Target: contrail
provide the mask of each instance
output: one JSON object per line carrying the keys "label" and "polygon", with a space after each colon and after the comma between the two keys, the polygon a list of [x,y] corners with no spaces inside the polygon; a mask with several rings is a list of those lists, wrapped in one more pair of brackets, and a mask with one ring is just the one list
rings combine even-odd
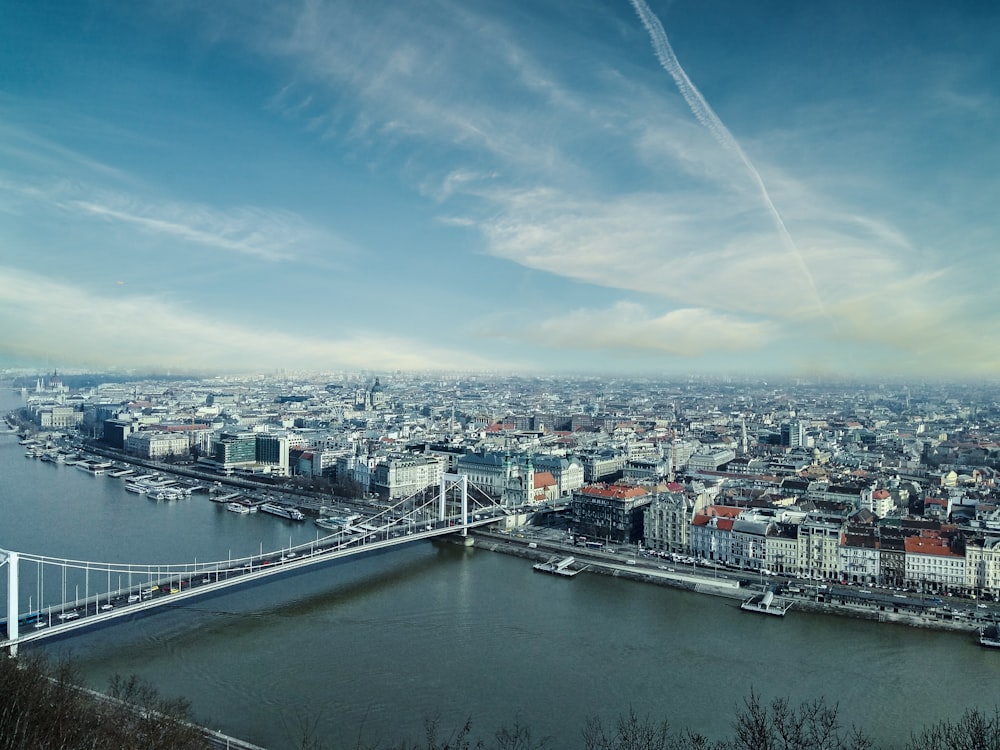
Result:
{"label": "contrail", "polygon": [[662,67],[672,76],[682,95],[695,117],[722,147],[734,153],[743,163],[755,181],[787,248],[795,258],[803,275],[807,281],[819,308],[824,314],[828,314],[817,289],[812,275],[773,202],[759,173],[732,134],[715,113],[685,72],[671,46],[661,22],[652,12],[644,0],[630,0],[650,36],[655,53]]}

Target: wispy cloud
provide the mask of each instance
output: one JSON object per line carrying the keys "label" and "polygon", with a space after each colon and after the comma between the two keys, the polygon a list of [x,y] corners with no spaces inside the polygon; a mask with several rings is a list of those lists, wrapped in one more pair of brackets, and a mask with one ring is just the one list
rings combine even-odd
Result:
{"label": "wispy cloud", "polygon": [[221,250],[272,262],[293,259],[310,259],[321,251],[327,260],[359,253],[359,247],[289,210],[251,206],[220,208],[200,203],[145,199],[79,181],[63,179],[29,179],[0,173],[0,198],[0,209],[6,204],[9,211],[42,213],[54,211],[84,219],[95,219],[136,229],[145,234],[159,237],[182,248],[192,246]]}
{"label": "wispy cloud", "polygon": [[176,303],[165,297],[130,295],[126,288],[109,281],[107,290],[96,292],[9,267],[0,267],[0,320],[18,320],[17,326],[8,326],[0,348],[0,355],[22,360],[75,362],[97,367],[148,367],[154,369],[190,370],[213,369],[224,372],[281,368],[324,370],[332,368],[399,369],[490,368],[495,362],[434,345],[431,341],[406,340],[359,328],[343,338],[319,336],[312,327],[302,336],[277,328],[241,327],[231,316],[210,318],[190,312],[190,305]]}
{"label": "wispy cloud", "polygon": [[269,261],[289,260],[295,257],[302,244],[315,241],[320,233],[291,211],[242,207],[222,211],[202,205],[173,203],[142,204],[137,201],[114,196],[105,196],[105,201],[70,200],[64,204],[69,209],[102,219],[134,226],[145,232],[203,246],[242,254]]}
{"label": "wispy cloud", "polygon": [[773,323],[742,320],[705,309],[689,308],[675,310],[662,315],[651,315],[644,306],[631,302],[620,302],[607,309],[578,309],[563,315],[541,321],[533,335],[539,335],[553,346],[562,349],[582,349],[636,352],[654,352],[694,358],[711,351],[740,352],[761,349],[774,340],[779,330]]}

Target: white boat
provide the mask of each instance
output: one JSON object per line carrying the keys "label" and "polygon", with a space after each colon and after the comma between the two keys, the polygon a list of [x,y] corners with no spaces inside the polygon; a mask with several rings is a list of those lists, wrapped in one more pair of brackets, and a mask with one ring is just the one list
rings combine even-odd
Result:
{"label": "white boat", "polygon": [[784,604],[774,598],[773,592],[768,591],[761,595],[756,595],[745,601],[741,605],[741,609],[747,611],[776,616],[784,616],[792,603]]}
{"label": "white boat", "polygon": [[251,512],[251,507],[243,502],[228,502],[225,507],[229,511],[241,514],[247,514]]}
{"label": "white boat", "polygon": [[267,502],[260,505],[260,510],[270,514],[291,520],[298,521],[306,520],[304,514],[296,508],[271,502]]}
{"label": "white boat", "polygon": [[323,517],[315,519],[314,523],[321,528],[336,532],[348,531],[352,522],[361,517],[357,514],[346,516],[333,516]]}

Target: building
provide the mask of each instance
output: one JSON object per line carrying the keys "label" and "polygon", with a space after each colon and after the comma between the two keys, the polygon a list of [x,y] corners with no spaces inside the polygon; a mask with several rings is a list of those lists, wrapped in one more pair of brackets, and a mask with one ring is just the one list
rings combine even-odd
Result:
{"label": "building", "polygon": [[778,575],[797,575],[798,545],[798,523],[776,522],[769,523],[765,536],[765,558],[764,562],[765,570]]}
{"label": "building", "polygon": [[908,584],[923,592],[950,593],[962,590],[966,582],[966,560],[964,555],[952,549],[948,541],[937,532],[931,531],[905,538],[905,576]]}
{"label": "building", "polygon": [[58,430],[74,428],[82,424],[84,412],[70,405],[44,405],[33,408],[31,413],[34,420],[41,430]]}
{"label": "building", "polygon": [[881,578],[881,585],[893,587],[903,587],[905,583],[905,543],[902,531],[899,527],[882,526],[879,530],[879,571]]}
{"label": "building", "polygon": [[105,420],[103,428],[103,439],[110,447],[120,450],[125,450],[126,439],[135,431],[137,424],[129,420],[125,420],[111,419]]}
{"label": "building", "polygon": [[671,478],[671,467],[669,459],[662,459],[655,457],[627,458],[623,471],[623,479],[629,482],[650,482],[654,483]]}
{"label": "building", "polygon": [[643,529],[644,545],[648,548],[659,551],[688,554],[691,546],[690,542],[692,518],[695,505],[694,499],[682,492],[665,492],[656,494],[644,510],[644,525]]}
{"label": "building", "polygon": [[533,457],[536,471],[550,473],[555,480],[558,490],[558,497],[569,497],[574,490],[584,486],[584,467],[580,459],[544,454],[538,454]]}
{"label": "building", "polygon": [[125,441],[125,453],[145,459],[158,460],[171,457],[188,456],[190,452],[190,439],[187,434],[162,431],[142,430],[128,435]]}
{"label": "building", "polygon": [[255,463],[262,467],[267,467],[268,473],[284,476],[289,476],[289,439],[284,436],[257,434],[255,438]]}
{"label": "building", "polygon": [[782,446],[793,448],[802,447],[806,445],[806,433],[804,424],[799,421],[789,421],[781,424],[781,442]]}
{"label": "building", "polygon": [[977,537],[969,541],[966,546],[966,588],[978,596],[985,594],[995,598],[1000,594],[1000,536],[992,535],[986,537]]}
{"label": "building", "polygon": [[729,555],[731,564],[744,569],[759,571],[766,570],[767,534],[771,519],[753,514],[742,513],[733,523],[730,538],[730,546]]}
{"label": "building", "polygon": [[288,476],[290,472],[289,439],[283,436],[247,432],[223,432],[211,445],[210,457],[199,459],[201,463],[213,465],[217,471],[228,475],[236,473],[269,474]]}
{"label": "building", "polygon": [[648,490],[641,487],[617,484],[586,485],[573,492],[572,505],[574,526],[578,533],[597,539],[620,543],[637,542],[643,538],[643,515],[645,507],[652,501],[652,495]]}
{"label": "building", "polygon": [[610,449],[604,449],[583,454],[579,456],[584,469],[584,482],[592,483],[616,479],[620,477],[626,462],[626,457],[623,453]]}
{"label": "building", "polygon": [[875,584],[882,580],[881,561],[879,540],[873,528],[863,530],[850,526],[841,536],[839,568],[841,579],[849,583],[868,584]]}
{"label": "building", "polygon": [[476,453],[464,453],[454,461],[454,472],[467,477],[469,482],[498,500],[503,497],[505,491],[514,475],[519,473],[519,467],[512,459],[509,453],[503,453],[487,451]]}
{"label": "building", "polygon": [[717,471],[723,466],[736,457],[735,451],[728,448],[715,448],[717,449],[703,450],[690,456],[687,463],[688,471],[693,473],[701,471],[708,471],[712,472]]}
{"label": "building", "polygon": [[690,542],[691,546],[691,554],[698,558],[726,563],[730,563],[731,534],[733,523],[743,509],[739,507],[711,505],[694,514],[691,524]]}
{"label": "building", "polygon": [[799,576],[832,580],[838,578],[840,567],[840,554],[839,549],[843,520],[840,516],[815,513],[809,513],[799,525],[798,568]]}
{"label": "building", "polygon": [[375,467],[372,479],[371,491],[378,494],[383,499],[394,500],[409,497],[429,487],[440,486],[444,463],[432,457],[409,454],[393,454],[380,461]]}
{"label": "building", "polygon": [[253,465],[256,461],[256,435],[250,432],[234,433],[223,432],[213,444],[213,453],[212,457],[219,468],[224,471],[228,471],[236,467]]}

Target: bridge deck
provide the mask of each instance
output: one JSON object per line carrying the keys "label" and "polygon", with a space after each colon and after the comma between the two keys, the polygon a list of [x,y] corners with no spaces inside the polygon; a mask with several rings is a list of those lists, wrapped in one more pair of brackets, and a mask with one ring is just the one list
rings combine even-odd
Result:
{"label": "bridge deck", "polygon": [[462,534],[465,530],[495,523],[505,516],[494,511],[485,517],[459,517],[420,523],[419,530],[385,526],[346,541],[337,533],[306,544],[241,559],[231,566],[226,563],[199,564],[184,573],[176,572],[168,577],[134,586],[116,593],[106,592],[89,596],[85,600],[47,605],[40,611],[19,615],[18,637],[10,640],[4,620],[4,639],[0,641],[0,648],[7,648],[72,632],[186,600],[234,588],[271,577],[326,564],[361,554],[452,534]]}

